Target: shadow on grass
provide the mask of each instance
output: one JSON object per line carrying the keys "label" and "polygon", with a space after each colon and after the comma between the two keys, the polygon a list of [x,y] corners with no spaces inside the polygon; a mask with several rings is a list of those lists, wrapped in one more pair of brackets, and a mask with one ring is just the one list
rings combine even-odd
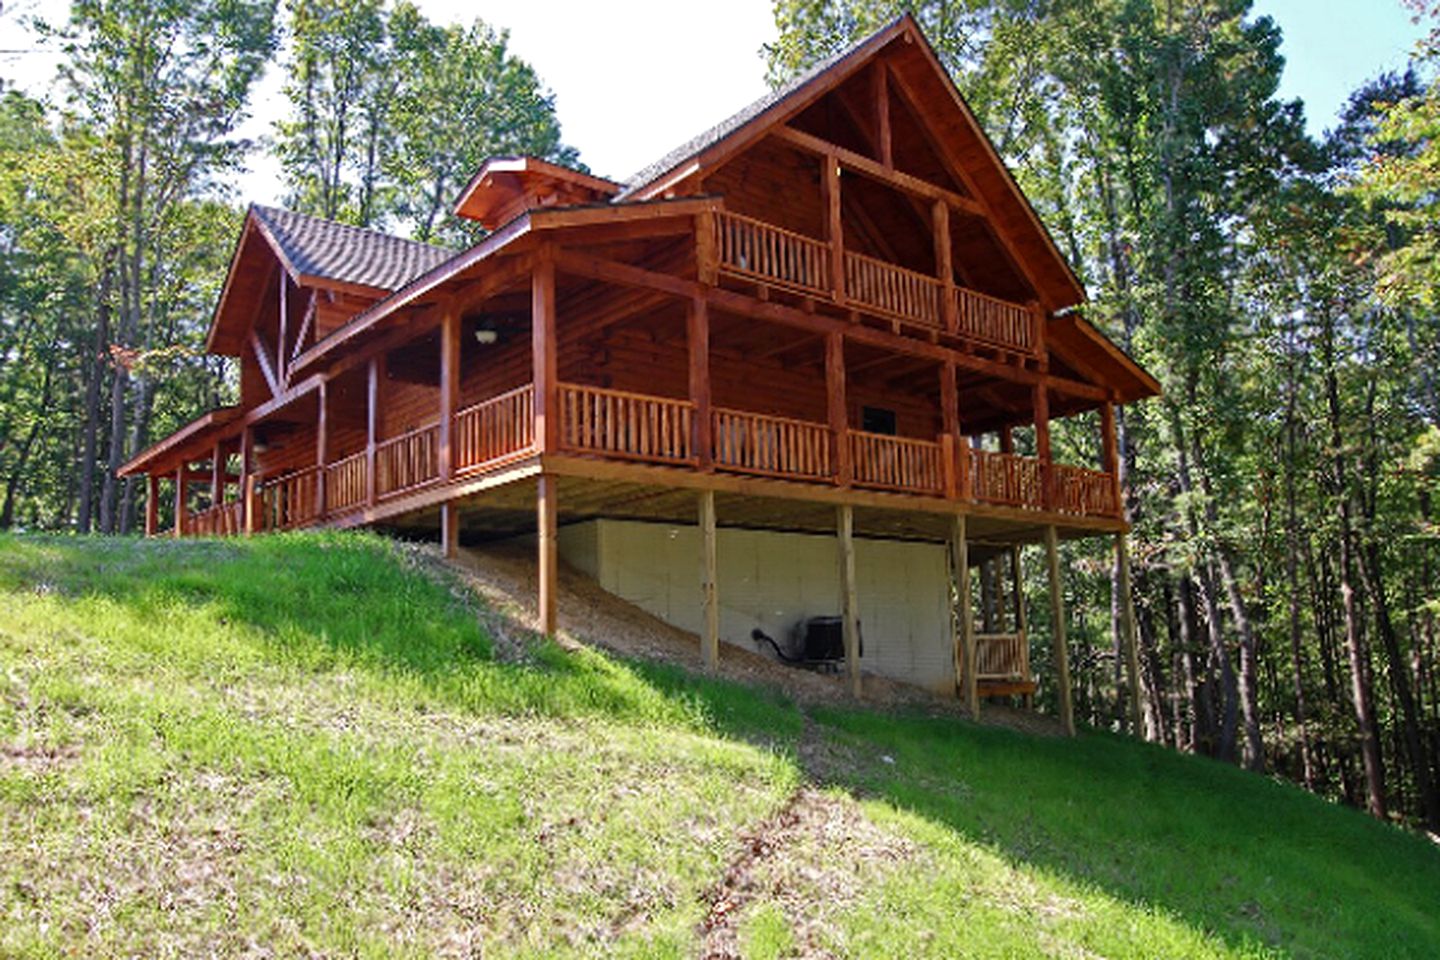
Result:
{"label": "shadow on grass", "polygon": [[[576,715],[703,729],[798,758],[813,780],[910,811],[1006,858],[1169,916],[1242,952],[1274,951],[1293,956],[1440,957],[1440,853],[1416,838],[1272,781],[1214,763],[1094,732],[1069,740],[1036,737],[920,714],[800,706],[778,693],[699,676],[670,665],[628,661],[536,642],[523,662],[499,662],[463,587],[408,571],[405,551],[368,534],[311,534],[229,542],[153,542],[0,537],[0,588],[105,598],[162,623],[175,610],[209,609],[221,623],[242,625],[267,657],[313,672],[353,668],[409,684],[454,709],[563,717]],[[834,749],[813,751],[816,739]]]}

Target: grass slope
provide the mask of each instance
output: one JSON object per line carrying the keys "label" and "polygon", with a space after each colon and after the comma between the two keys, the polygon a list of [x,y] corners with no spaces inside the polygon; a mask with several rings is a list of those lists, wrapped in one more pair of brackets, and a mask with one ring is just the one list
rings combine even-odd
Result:
{"label": "grass slope", "polygon": [[517,651],[491,640],[470,596],[403,550],[368,535],[317,534],[221,543],[0,538],[0,955],[317,955],[690,956],[711,951],[757,957],[825,954],[874,957],[1432,957],[1440,955],[1440,853],[1425,842],[1261,777],[1101,734],[1047,740],[920,715],[800,707],[773,694],[533,641]]}

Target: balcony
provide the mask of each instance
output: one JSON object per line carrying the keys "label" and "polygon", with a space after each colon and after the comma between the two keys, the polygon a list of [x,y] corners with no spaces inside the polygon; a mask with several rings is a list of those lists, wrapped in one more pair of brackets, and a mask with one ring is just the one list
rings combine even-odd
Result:
{"label": "balcony", "polygon": [[[1030,308],[945,282],[938,278],[854,252],[843,251],[838,266],[831,244],[734,212],[715,215],[715,242],[718,270],[728,275],[784,289],[804,296],[819,297],[896,323],[948,334],[992,348],[1033,357],[1040,351],[1039,316]],[[836,284],[835,270],[843,270],[843,283]]]}

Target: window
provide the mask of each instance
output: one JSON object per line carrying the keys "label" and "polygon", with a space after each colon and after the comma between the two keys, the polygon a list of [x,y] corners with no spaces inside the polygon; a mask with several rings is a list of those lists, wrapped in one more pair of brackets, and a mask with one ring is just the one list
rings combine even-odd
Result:
{"label": "window", "polygon": [[895,411],[885,408],[866,406],[862,407],[861,429],[866,432],[892,436],[896,435],[896,416]]}

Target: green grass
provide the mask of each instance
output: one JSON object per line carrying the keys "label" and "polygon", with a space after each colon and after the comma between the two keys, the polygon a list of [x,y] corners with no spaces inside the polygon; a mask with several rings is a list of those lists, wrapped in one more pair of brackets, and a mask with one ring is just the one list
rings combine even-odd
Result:
{"label": "green grass", "polygon": [[241,954],[577,956],[696,956],[710,897],[760,826],[778,820],[806,781],[812,810],[754,859],[731,917],[731,940],[748,957],[786,957],[808,949],[872,957],[1440,957],[1440,852],[1425,841],[1260,777],[1102,734],[1047,740],[931,716],[800,707],[772,693],[535,641],[519,657],[498,655],[468,592],[376,536],[324,534],[229,542],[0,538],[0,956]]}

